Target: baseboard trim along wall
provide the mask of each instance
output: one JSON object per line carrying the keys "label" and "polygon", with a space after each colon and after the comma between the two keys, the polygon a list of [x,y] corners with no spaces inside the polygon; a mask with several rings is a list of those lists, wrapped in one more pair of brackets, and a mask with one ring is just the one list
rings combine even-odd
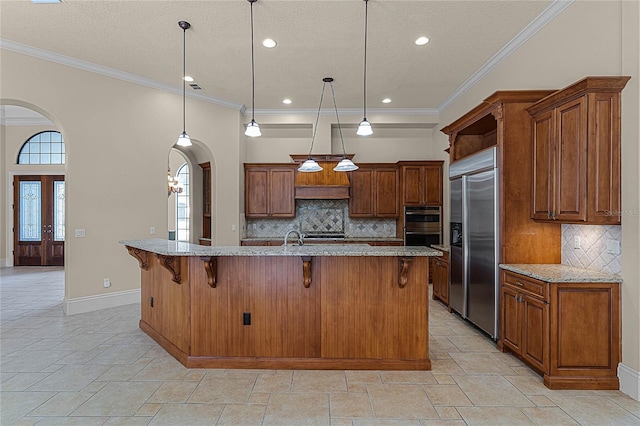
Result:
{"label": "baseboard trim along wall", "polygon": [[640,372],[633,369],[619,362],[618,371],[618,375],[620,383],[620,391],[624,393],[634,399],[640,402]]}
{"label": "baseboard trim along wall", "polygon": [[90,312],[103,309],[116,307],[136,303],[140,303],[141,297],[141,289],[130,290],[92,296],[83,297],[72,299],[63,298],[63,310],[66,315],[72,315]]}
{"label": "baseboard trim along wall", "polygon": [[11,258],[0,258],[0,267],[12,267],[13,265],[13,259]]}

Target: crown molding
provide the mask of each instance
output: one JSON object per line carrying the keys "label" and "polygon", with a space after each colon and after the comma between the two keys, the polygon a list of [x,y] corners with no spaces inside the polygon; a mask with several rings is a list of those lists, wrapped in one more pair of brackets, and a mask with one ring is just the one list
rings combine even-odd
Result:
{"label": "crown molding", "polygon": [[438,106],[437,111],[442,112],[452,104],[476,84],[497,66],[505,60],[528,40],[545,26],[552,21],[561,13],[571,5],[576,0],[556,0],[550,5],[521,31],[488,61],[461,85],[446,99]]}
{"label": "crown molding", "polygon": [[[176,94],[182,95],[182,88],[170,85],[129,73],[106,67],[44,50],[8,40],[4,39],[0,39],[0,48],[34,57],[48,61],[57,63],[90,72],[118,79],[132,83]],[[241,110],[244,106],[239,104],[233,103],[208,95],[196,93],[186,93],[187,97],[200,100],[211,103],[220,105],[234,109]]]}
{"label": "crown molding", "polygon": [[[439,116],[440,113],[438,109],[432,108],[425,108],[421,109],[417,108],[413,109],[409,108],[385,109],[377,109],[367,108],[367,116],[382,115],[402,115]],[[262,115],[263,116],[288,114],[303,115],[318,115],[318,109],[259,109],[254,111],[256,116]],[[338,108],[339,115],[362,115],[362,109],[342,109]],[[335,109],[328,109],[320,109],[320,115],[335,115]],[[246,108],[243,115],[251,115],[252,111]]]}

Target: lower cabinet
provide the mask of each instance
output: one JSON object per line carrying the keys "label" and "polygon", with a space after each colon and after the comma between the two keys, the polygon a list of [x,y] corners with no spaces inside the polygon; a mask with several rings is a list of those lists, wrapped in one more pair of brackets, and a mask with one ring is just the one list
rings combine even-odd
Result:
{"label": "lower cabinet", "polygon": [[497,346],[504,351],[510,351],[536,370],[544,375],[544,384],[551,389],[618,389],[617,366],[621,359],[621,328],[619,283],[556,283],[543,281],[519,274],[503,270],[501,274],[500,307],[500,339]]}
{"label": "lower cabinet", "polygon": [[435,301],[437,299],[447,306],[449,306],[449,268],[448,253],[443,252],[443,256],[432,258],[430,275],[432,283],[432,297]]}

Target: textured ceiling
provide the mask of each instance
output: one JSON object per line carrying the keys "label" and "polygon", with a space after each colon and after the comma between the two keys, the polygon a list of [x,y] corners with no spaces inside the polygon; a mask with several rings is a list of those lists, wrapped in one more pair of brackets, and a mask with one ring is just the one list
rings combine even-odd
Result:
{"label": "textured ceiling", "polygon": [[[193,26],[187,33],[187,74],[192,75],[207,96],[251,109],[251,83],[250,4],[245,0],[172,1],[127,1],[65,0],[60,4],[34,4],[27,0],[1,0],[0,35],[2,39],[121,71],[177,88],[181,88],[182,60],[182,31],[176,22],[187,19]],[[549,1],[431,1],[369,0],[367,109],[411,108],[420,109],[437,108],[460,86],[553,2]],[[254,4],[256,92],[255,110],[297,110],[317,108],[323,77],[333,76],[338,107],[342,109],[362,109],[363,82],[364,0],[311,1],[307,0],[259,0]],[[260,42],[267,37],[277,40],[278,47],[265,49]],[[413,41],[423,34],[432,40],[426,46],[416,46]],[[294,100],[290,106],[281,103],[285,96]],[[393,100],[388,105],[380,102],[386,96]]]}

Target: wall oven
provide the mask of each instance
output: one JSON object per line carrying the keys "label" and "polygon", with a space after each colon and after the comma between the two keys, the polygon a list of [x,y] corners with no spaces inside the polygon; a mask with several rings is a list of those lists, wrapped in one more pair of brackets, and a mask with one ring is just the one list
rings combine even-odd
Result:
{"label": "wall oven", "polygon": [[442,237],[441,207],[437,206],[422,206],[418,207],[408,206],[404,206],[404,242],[405,246],[429,246],[433,244],[442,244]]}

